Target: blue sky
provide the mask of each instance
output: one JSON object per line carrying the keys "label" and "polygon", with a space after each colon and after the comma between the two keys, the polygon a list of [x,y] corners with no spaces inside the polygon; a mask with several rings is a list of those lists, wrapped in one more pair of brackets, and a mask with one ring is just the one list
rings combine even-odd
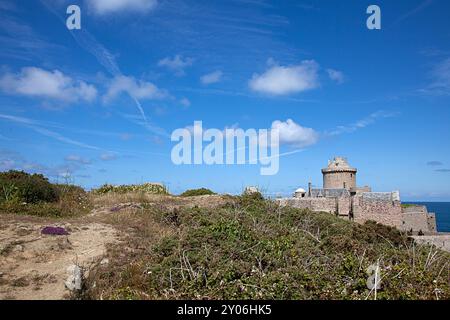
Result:
{"label": "blue sky", "polygon": [[[346,156],[351,164],[358,168],[358,185],[372,185],[375,191],[400,190],[403,200],[435,200],[450,201],[450,151],[448,147],[450,110],[450,3],[444,0],[372,1],[292,1],[236,0],[224,1],[150,0],[0,1],[0,170],[20,169],[32,172],[43,172],[53,180],[63,181],[68,172],[73,182],[89,188],[108,183],[165,182],[174,194],[193,187],[208,187],[219,192],[239,193],[245,185],[257,185],[271,193],[287,194],[311,181],[316,187],[322,184],[320,169],[334,156]],[[279,173],[274,176],[261,176],[258,165],[175,166],[169,157],[174,143],[169,140],[173,130],[191,126],[200,119],[207,128],[270,128],[276,120],[284,123],[282,153],[302,148],[302,152],[281,156]],[[81,7],[82,29],[69,31],[66,27],[66,8],[71,3]],[[368,30],[366,8],[375,3],[381,8],[382,30]],[[304,132],[315,133],[306,138]]]}

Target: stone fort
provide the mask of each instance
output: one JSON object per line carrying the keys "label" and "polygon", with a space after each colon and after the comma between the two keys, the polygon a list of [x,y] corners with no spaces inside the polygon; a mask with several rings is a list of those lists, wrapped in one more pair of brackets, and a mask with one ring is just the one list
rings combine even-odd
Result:
{"label": "stone fort", "polygon": [[426,206],[402,206],[400,198],[400,193],[398,191],[386,192],[372,192],[370,186],[358,187],[356,181],[357,169],[350,166],[346,158],[340,157],[336,157],[329,161],[327,167],[322,169],[323,179],[323,188],[312,188],[312,184],[308,183],[307,189],[300,188],[296,190],[292,198],[288,198],[278,199],[279,203],[284,206],[288,205],[293,207],[309,209],[313,211],[328,212],[347,219],[360,223],[370,220],[387,225],[394,226],[401,230],[410,232],[416,234],[432,234],[436,233],[436,221],[434,213],[428,213]]}

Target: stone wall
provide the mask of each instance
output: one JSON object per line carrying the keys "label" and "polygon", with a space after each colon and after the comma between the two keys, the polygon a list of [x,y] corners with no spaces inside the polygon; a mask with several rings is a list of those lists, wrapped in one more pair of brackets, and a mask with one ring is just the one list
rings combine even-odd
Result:
{"label": "stone wall", "polygon": [[432,234],[437,232],[436,218],[434,213],[428,213],[426,206],[416,205],[418,206],[411,206],[402,208],[402,223],[400,229],[405,231],[409,231],[411,230],[416,233],[421,232],[425,234]]}
{"label": "stone wall", "polygon": [[436,217],[435,213],[429,213],[427,216],[428,227],[428,231],[432,233],[437,233],[437,228]]}
{"label": "stone wall", "polygon": [[376,221],[380,223],[392,226],[400,226],[402,223],[402,210],[400,201],[389,201],[383,200],[376,198],[365,197],[359,196],[355,196],[353,202],[353,220],[360,223],[364,223],[365,221],[372,220]]}
{"label": "stone wall", "polygon": [[416,212],[418,213],[404,213],[402,216],[402,223],[400,227],[399,227],[401,230],[408,231],[412,230],[414,232],[420,232],[427,233],[429,228],[428,222],[428,218],[426,213],[420,213]]}
{"label": "stone wall", "polygon": [[347,198],[343,197],[344,198],[296,198],[278,199],[277,201],[283,206],[290,206],[296,208],[305,209],[309,209],[313,211],[322,212],[326,212],[343,216],[349,216],[351,205],[351,198]]}
{"label": "stone wall", "polygon": [[[408,231],[412,229],[415,234],[421,231],[425,234],[432,234],[436,232],[436,220],[434,214],[428,214],[426,207],[418,207],[414,210],[409,208],[402,208],[400,201],[387,199],[398,199],[397,193],[374,193],[350,197],[328,198],[313,198],[309,197],[303,198],[286,198],[277,200],[281,206],[289,206],[302,209],[308,209],[317,212],[326,212],[347,218],[359,223],[363,223],[370,220],[383,224],[396,227],[401,230]],[[353,206],[353,215],[351,213]]]}

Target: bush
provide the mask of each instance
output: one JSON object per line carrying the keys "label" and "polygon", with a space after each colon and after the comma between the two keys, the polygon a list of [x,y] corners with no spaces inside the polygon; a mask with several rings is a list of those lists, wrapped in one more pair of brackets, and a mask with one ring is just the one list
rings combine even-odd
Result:
{"label": "bush", "polygon": [[209,189],[204,188],[201,188],[197,189],[191,189],[187,190],[180,195],[182,197],[200,196],[203,195],[213,195],[217,193],[215,193]]}
{"label": "bush", "polygon": [[132,192],[140,192],[154,194],[168,194],[167,188],[164,185],[156,183],[143,183],[145,184],[133,185],[117,185],[117,186],[109,184],[105,184],[99,188],[91,191],[95,194],[99,194],[99,195],[111,193],[117,193],[122,194]]}
{"label": "bush", "polygon": [[40,174],[30,174],[20,171],[0,172],[0,213],[53,217],[64,217],[73,216],[89,212],[90,206],[87,195],[83,188],[74,185],[54,184],[50,183],[47,178]]}
{"label": "bush", "polygon": [[40,174],[29,174],[22,171],[16,171],[12,170],[10,171],[0,173],[0,202],[21,202],[30,203],[53,202],[58,201],[59,197],[57,188],[49,182],[47,178]]}

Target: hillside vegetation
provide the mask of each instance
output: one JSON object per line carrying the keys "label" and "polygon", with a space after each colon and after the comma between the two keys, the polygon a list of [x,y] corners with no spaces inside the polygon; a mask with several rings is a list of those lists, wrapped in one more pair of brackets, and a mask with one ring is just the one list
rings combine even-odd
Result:
{"label": "hillside vegetation", "polygon": [[292,208],[281,208],[274,203],[263,199],[258,193],[235,198],[227,203],[216,208],[185,207],[179,208],[148,203],[138,210],[112,213],[107,219],[125,230],[129,230],[125,243],[111,247],[108,252],[109,264],[106,268],[100,265],[91,271],[85,289],[79,298],[90,299],[335,299],[373,299],[375,292],[367,289],[368,267],[379,262],[381,270],[381,287],[377,292],[377,299],[449,299],[449,254],[427,246],[415,246],[409,238],[395,229],[371,222],[361,225],[346,221],[329,214],[320,214]]}
{"label": "hillside vegetation", "polygon": [[264,199],[260,193],[248,193],[241,196],[228,196],[212,195],[210,190],[204,189],[187,190],[182,197],[168,195],[165,187],[158,184],[119,186],[106,185],[89,193],[77,186],[54,184],[41,175],[31,175],[23,172],[11,171],[0,174],[0,214],[23,215],[42,216],[57,221],[71,217],[71,223],[79,223],[82,231],[85,223],[108,225],[121,234],[121,241],[111,243],[106,253],[106,264],[99,263],[90,269],[82,290],[72,297],[79,299],[375,299],[375,291],[367,288],[370,267],[379,264],[381,271],[381,287],[376,291],[377,299],[450,299],[449,268],[450,254],[427,245],[415,245],[411,238],[395,229],[372,222],[360,225],[329,214],[278,206],[275,202]]}

